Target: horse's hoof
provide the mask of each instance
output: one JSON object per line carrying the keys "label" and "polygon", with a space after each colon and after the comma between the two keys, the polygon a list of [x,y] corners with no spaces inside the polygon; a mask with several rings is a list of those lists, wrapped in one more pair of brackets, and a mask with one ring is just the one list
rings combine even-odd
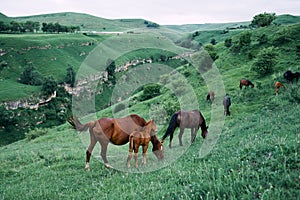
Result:
{"label": "horse's hoof", "polygon": [[90,168],[85,168],[85,171],[90,171]]}
{"label": "horse's hoof", "polygon": [[108,164],[106,162],[105,167],[108,169],[113,168]]}

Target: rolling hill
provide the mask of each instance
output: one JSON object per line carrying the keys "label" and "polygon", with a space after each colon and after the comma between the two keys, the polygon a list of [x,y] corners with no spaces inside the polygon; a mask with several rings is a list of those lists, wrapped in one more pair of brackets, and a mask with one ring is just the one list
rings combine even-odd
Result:
{"label": "rolling hill", "polygon": [[[0,34],[1,63],[6,62],[0,72],[0,96],[3,101],[27,97],[40,90],[40,86],[30,86],[19,83],[18,78],[22,72],[24,66],[31,64],[44,75],[52,75],[60,82],[64,80],[67,67],[71,65],[83,75],[97,71],[110,58],[114,59],[117,66],[151,58],[151,62],[140,63],[116,74],[117,84],[109,83],[103,86],[97,79],[93,90],[84,93],[81,106],[101,106],[111,100],[115,104],[78,117],[85,123],[100,117],[118,117],[133,113],[138,114],[148,120],[154,118],[158,126],[157,134],[160,139],[168,126],[170,117],[177,109],[195,107],[200,109],[209,127],[208,139],[200,138],[200,130],[194,143],[190,144],[190,131],[186,129],[183,140],[184,146],[179,146],[176,132],[173,141],[173,148],[168,148],[168,137],[164,144],[165,161],[158,162],[149,148],[147,156],[147,166],[141,166],[140,171],[126,168],[128,145],[120,146],[108,145],[108,160],[115,169],[106,169],[99,156],[100,149],[98,144],[92,155],[90,172],[84,172],[86,149],[89,143],[89,133],[76,133],[65,122],[65,118],[59,118],[61,125],[43,126],[65,112],[66,103],[76,108],[77,98],[75,94],[71,102],[68,96],[61,96],[52,101],[47,111],[44,106],[37,110],[19,109],[14,112],[1,109],[1,123],[5,118],[12,121],[12,132],[1,126],[0,169],[1,185],[0,189],[1,199],[170,199],[299,199],[300,138],[299,127],[300,92],[299,83],[287,84],[282,75],[286,70],[299,71],[300,49],[300,23],[295,23],[293,16],[285,16],[284,25],[273,25],[256,29],[249,29],[219,37],[218,42],[193,51],[175,45],[169,34],[175,38],[173,32],[162,28],[162,33],[154,29],[136,29],[143,21],[127,22],[140,24],[131,27],[134,32],[118,35],[78,34]],[[277,54],[271,73],[262,74],[251,70],[262,53],[269,48]],[[222,88],[231,96],[231,116],[225,118],[223,114],[223,97]],[[198,42],[206,41],[221,34],[218,30],[200,32],[201,38],[193,38]],[[162,87],[153,95],[144,96],[147,87],[141,87],[150,82],[159,83]],[[105,21],[98,28],[99,30],[106,26],[111,30],[117,30],[117,24],[121,22],[123,30],[128,30],[122,21]],[[255,84],[254,88],[239,89],[239,81],[242,77],[249,79]],[[216,98],[213,104],[206,102],[206,96],[209,89],[216,91]],[[286,85],[287,89],[280,89],[279,95],[275,95],[274,81],[280,81]],[[90,15],[66,13],[65,18],[80,16],[87,20]],[[20,136],[22,126],[32,125],[33,129]],[[245,34],[250,35],[250,43],[244,44],[241,40]],[[10,140],[13,136],[19,141],[10,144],[4,143],[3,139]],[[21,118],[27,119],[24,124],[13,123]],[[231,37],[230,45],[225,46],[224,39]],[[184,52],[190,52],[183,57],[173,58]],[[207,59],[207,53],[214,56],[215,60]],[[83,24],[92,30],[93,24]],[[51,15],[49,20],[54,20],[57,14]],[[222,124],[220,131],[215,128]],[[42,112],[36,117],[35,112]],[[2,115],[5,111],[9,117]],[[78,24],[83,22],[78,18]]]}

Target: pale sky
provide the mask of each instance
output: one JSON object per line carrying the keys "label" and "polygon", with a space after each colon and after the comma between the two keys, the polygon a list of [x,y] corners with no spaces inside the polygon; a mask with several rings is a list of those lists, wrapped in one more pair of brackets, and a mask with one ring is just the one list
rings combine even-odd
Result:
{"label": "pale sky", "polygon": [[300,16],[300,0],[205,0],[120,0],[0,0],[0,12],[10,17],[26,16],[31,15],[44,14],[62,12],[74,12],[90,14],[96,16],[109,19],[132,18],[142,18],[146,20],[152,21],[162,25],[171,24],[196,24],[211,23],[230,22],[251,21],[254,16],[263,12],[281,14],[290,14]]}

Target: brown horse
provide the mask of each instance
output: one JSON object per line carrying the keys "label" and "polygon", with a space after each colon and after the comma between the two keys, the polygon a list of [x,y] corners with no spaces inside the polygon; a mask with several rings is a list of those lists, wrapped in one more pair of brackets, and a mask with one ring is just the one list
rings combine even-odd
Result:
{"label": "brown horse", "polygon": [[169,125],[166,132],[162,138],[162,143],[170,134],[170,141],[169,146],[171,149],[171,144],[173,137],[174,132],[177,127],[179,127],[180,128],[179,139],[180,146],[182,146],[182,137],[185,128],[190,128],[191,130],[191,142],[193,142],[196,136],[197,130],[198,132],[199,127],[201,127],[202,133],[202,137],[204,138],[206,137],[208,133],[206,123],[204,118],[202,114],[199,110],[188,111],[184,111],[183,110],[176,112],[171,118]]}
{"label": "brown horse", "polygon": [[[73,118],[67,121],[77,130],[81,132],[89,129],[90,137],[90,144],[86,152],[86,164],[85,169],[89,171],[89,163],[91,154],[96,143],[99,142],[101,146],[101,156],[103,160],[106,167],[110,168],[106,155],[108,145],[110,142],[116,145],[123,145],[129,142],[129,136],[133,131],[140,130],[141,127],[145,126],[147,122],[141,117],[137,115],[133,114],[123,118],[102,118],[98,120],[92,121],[85,124],[81,124],[77,118],[73,116]],[[162,145],[160,141],[156,141],[153,145],[153,151],[160,150]],[[158,154],[154,152],[156,156]]]}
{"label": "brown horse", "polygon": [[282,85],[282,83],[277,81],[276,83],[275,81],[275,92],[277,96],[279,92],[279,88],[282,87],[286,89],[287,89],[283,83]]}
{"label": "brown horse", "polygon": [[[129,141],[129,152],[127,160],[127,165],[129,169],[130,167],[130,161],[132,157],[132,152],[134,151],[135,166],[138,170],[138,159],[137,161],[138,155],[139,147],[142,146],[143,153],[143,157],[142,164],[146,165],[146,155],[148,148],[149,142],[155,143],[155,139],[156,141],[158,140],[155,134],[157,130],[155,122],[151,119],[140,131],[134,131],[130,134]],[[157,151],[159,159],[163,159],[163,148],[161,145],[160,151]]]}
{"label": "brown horse", "polygon": [[212,91],[210,91],[207,96],[206,99],[208,102],[209,100],[211,104],[213,102],[215,97],[215,93]]}
{"label": "brown horse", "polygon": [[241,79],[240,82],[240,88],[241,90],[243,86],[247,87],[251,86],[253,89],[254,85],[250,80],[245,79]]}

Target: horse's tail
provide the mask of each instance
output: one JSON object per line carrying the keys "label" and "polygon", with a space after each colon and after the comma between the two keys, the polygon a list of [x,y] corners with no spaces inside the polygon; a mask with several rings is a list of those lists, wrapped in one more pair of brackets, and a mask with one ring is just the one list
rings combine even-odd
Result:
{"label": "horse's tail", "polygon": [[162,141],[167,137],[172,134],[174,133],[176,127],[178,127],[177,120],[176,122],[178,114],[179,113],[175,113],[171,118],[169,125],[166,132],[162,138]]}
{"label": "horse's tail", "polygon": [[130,148],[132,151],[134,147],[133,142],[134,135],[132,132],[129,137]]}
{"label": "horse's tail", "polygon": [[88,130],[86,129],[93,128],[95,125],[95,121],[92,121],[85,124],[83,124],[79,121],[77,117],[74,116],[72,117],[67,120],[70,125],[76,130],[81,132],[86,131]]}

